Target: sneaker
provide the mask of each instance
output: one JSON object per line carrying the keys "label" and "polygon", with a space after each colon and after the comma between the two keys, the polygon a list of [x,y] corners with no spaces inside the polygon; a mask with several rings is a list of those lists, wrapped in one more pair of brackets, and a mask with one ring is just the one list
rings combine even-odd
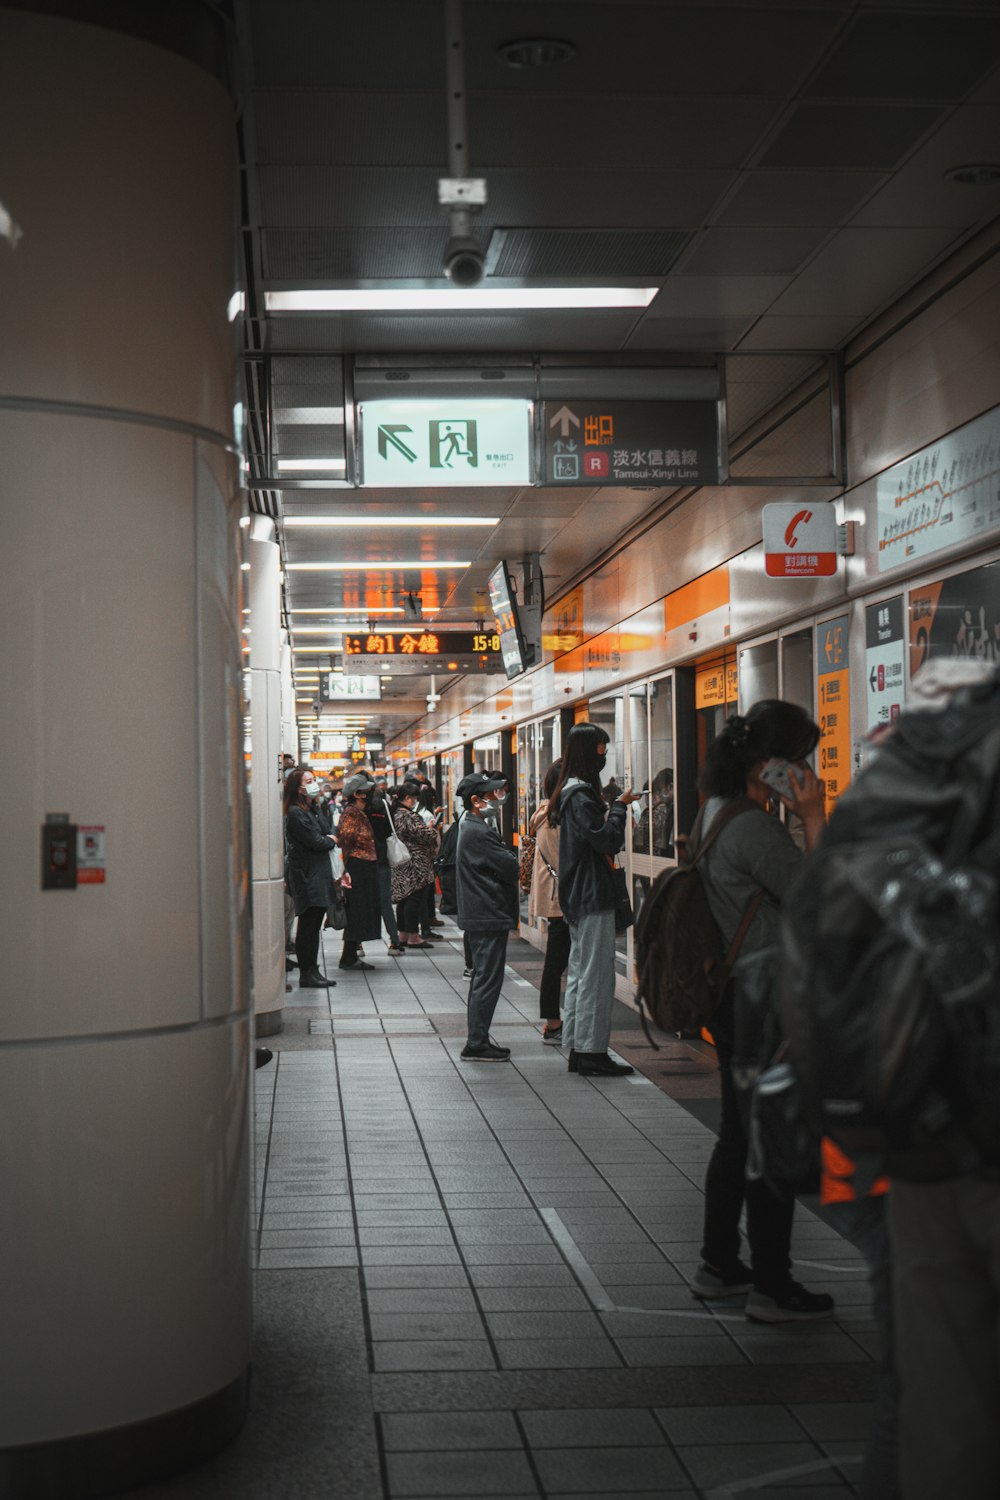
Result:
{"label": "sneaker", "polygon": [[472,978],[474,975],[474,969],[470,967],[466,967],[463,971],[463,978]]}
{"label": "sneaker", "polygon": [[491,1042],[482,1046],[474,1048],[467,1045],[463,1049],[460,1055],[462,1060],[491,1062],[510,1061],[510,1049],[500,1047]]}
{"label": "sneaker", "polygon": [[561,1022],[557,1028],[552,1028],[550,1023],[546,1022],[543,1027],[542,1036],[542,1040],[544,1044],[556,1046],[560,1046],[562,1041],[563,1027]]}
{"label": "sneaker", "polygon": [[388,954],[392,956],[400,956],[406,952],[406,947],[401,944],[392,944],[390,943],[387,948]]}
{"label": "sneaker", "polygon": [[784,1289],[777,1295],[772,1297],[755,1290],[751,1292],[747,1299],[745,1314],[749,1320],[766,1323],[818,1320],[832,1316],[835,1306],[833,1298],[826,1294],[811,1293],[799,1283],[790,1279]]}
{"label": "sneaker", "polygon": [[719,1270],[705,1262],[701,1263],[691,1283],[692,1295],[700,1299],[709,1300],[745,1294],[753,1290],[752,1272],[744,1263],[738,1261],[726,1271]]}

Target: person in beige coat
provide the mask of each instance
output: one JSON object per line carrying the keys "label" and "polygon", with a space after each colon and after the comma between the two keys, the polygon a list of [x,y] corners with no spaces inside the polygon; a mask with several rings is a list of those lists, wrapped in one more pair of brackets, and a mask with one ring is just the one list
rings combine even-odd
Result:
{"label": "person in beige coat", "polygon": [[570,949],[570,931],[562,912],[558,898],[559,829],[547,823],[548,800],[559,778],[562,761],[557,761],[547,770],[543,784],[544,799],[529,822],[529,832],[536,838],[529,905],[530,918],[541,917],[547,921],[548,933],[540,991],[540,1016],[544,1023],[542,1038],[546,1044],[558,1045],[561,1039],[562,1023],[560,1016],[561,980],[567,968]]}

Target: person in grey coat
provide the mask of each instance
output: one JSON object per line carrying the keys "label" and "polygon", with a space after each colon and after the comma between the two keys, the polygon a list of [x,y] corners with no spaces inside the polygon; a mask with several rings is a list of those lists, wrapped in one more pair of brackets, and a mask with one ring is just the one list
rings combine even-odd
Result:
{"label": "person in grey coat", "polygon": [[467,1003],[469,1036],[460,1057],[466,1061],[509,1061],[510,1051],[493,1043],[488,1033],[502,988],[508,935],[518,924],[518,857],[502,843],[497,827],[499,811],[498,795],[507,783],[501,775],[474,773],[462,780],[457,790],[467,808],[458,830],[456,873],[458,924],[468,937],[474,963]]}
{"label": "person in grey coat", "polygon": [[336,844],[328,817],[315,805],[321,786],[308,768],[297,768],[289,773],[284,786],[285,837],[287,882],[298,922],[296,932],[296,954],[299,967],[299,988],[325,988],[336,984],[320,972],[318,962],[321,928],[328,909],[335,901],[335,886],[329,854]]}

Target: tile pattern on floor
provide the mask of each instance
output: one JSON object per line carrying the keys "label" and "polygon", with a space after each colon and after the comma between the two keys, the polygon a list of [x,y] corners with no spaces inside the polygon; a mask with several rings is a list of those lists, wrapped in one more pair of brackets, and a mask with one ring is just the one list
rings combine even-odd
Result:
{"label": "tile pattern on floor", "polygon": [[822,1326],[763,1328],[745,1322],[739,1299],[705,1306],[692,1300],[687,1283],[698,1263],[704,1170],[714,1142],[709,1128],[645,1076],[614,1082],[569,1076],[558,1050],[541,1046],[534,951],[515,938],[494,1028],[512,1050],[512,1064],[487,1067],[461,1063],[466,986],[460,938],[449,926],[446,941],[396,961],[372,950],[370,972],[338,971],[329,934],[325,961],[338,986],[310,999],[293,1038],[277,1038],[275,1064],[257,1084],[259,1271],[317,1268],[355,1269],[361,1286],[385,1493],[390,1497],[665,1494],[711,1497],[852,1495],[867,1416],[872,1371],[864,1269],[853,1248],[805,1208],[797,1209],[793,1251],[810,1286],[838,1296],[838,1317]]}

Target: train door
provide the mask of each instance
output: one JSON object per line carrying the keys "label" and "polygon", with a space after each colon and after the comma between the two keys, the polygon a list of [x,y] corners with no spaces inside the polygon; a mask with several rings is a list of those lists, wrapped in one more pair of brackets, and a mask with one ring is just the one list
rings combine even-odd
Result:
{"label": "train door", "polygon": [[[544,783],[547,770],[560,754],[560,726],[558,714],[551,714],[542,719],[519,726],[517,733],[518,781],[517,825],[520,842],[527,834],[531,819],[544,797]],[[530,900],[527,894],[522,894],[520,906],[521,923],[525,926],[529,925],[528,909]],[[535,925],[541,932],[541,924],[536,921]]]}
{"label": "train door", "polygon": [[[588,720],[606,731],[609,737],[606,765],[603,781],[607,801],[612,802],[631,782],[631,749],[629,723],[629,698],[623,689],[611,696],[590,700]],[[615,952],[616,986],[631,991],[632,955],[631,928],[627,932],[616,934]],[[628,886],[631,890],[629,863],[631,856],[627,842],[624,857]]]}
{"label": "train door", "polygon": [[673,673],[669,673],[629,689],[630,700],[631,786],[648,794],[639,802],[633,803],[630,831],[631,886],[633,907],[636,918],[655,877],[675,862],[676,812],[675,797],[675,706]]}

